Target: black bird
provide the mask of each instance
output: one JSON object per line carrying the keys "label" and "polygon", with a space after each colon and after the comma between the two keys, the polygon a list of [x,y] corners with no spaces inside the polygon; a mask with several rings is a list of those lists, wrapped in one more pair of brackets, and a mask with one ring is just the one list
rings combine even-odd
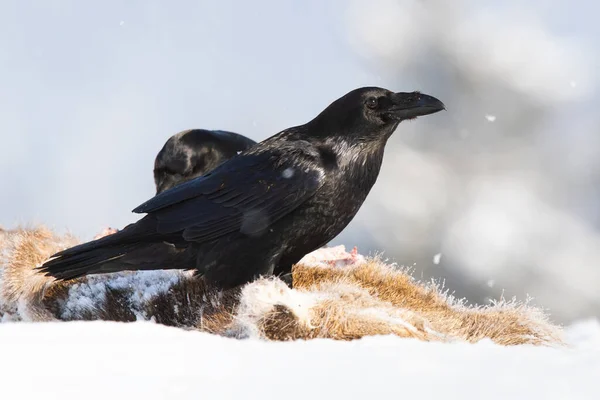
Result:
{"label": "black bird", "polygon": [[205,174],[227,160],[256,144],[256,142],[242,135],[233,132],[218,130],[192,129],[177,133],[169,138],[156,157],[154,165],[154,178],[156,189],[156,195],[179,184]]}
{"label": "black bird", "polygon": [[401,121],[438,112],[444,109],[443,103],[434,97],[417,92],[395,93],[376,87],[355,89],[334,102],[308,123],[284,130],[225,162],[207,174],[181,184],[154,197],[132,211],[147,215],[115,234],[62,251],[40,267],[41,271],[58,279],[68,279],[90,274],[109,273],[126,270],[193,269],[210,284],[226,289],[249,282],[260,276],[289,274],[293,265],[306,254],[324,245],[340,233],[354,217],[377,179],[383,158],[385,144]]}

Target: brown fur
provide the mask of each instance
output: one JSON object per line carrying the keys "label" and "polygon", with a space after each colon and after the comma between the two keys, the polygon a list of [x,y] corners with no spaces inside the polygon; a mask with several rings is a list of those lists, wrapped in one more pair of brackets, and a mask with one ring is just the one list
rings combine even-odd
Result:
{"label": "brown fur", "polygon": [[[3,239],[4,244],[3,253],[3,282],[0,292],[0,299],[21,309],[22,316],[27,319],[36,320],[52,320],[53,316],[44,305],[43,301],[46,289],[53,283],[54,279],[46,277],[36,273],[33,268],[49,258],[52,254],[60,249],[68,247],[77,243],[75,239],[69,235],[58,238],[45,228],[19,229],[8,232]],[[29,304],[25,310],[21,306],[25,303]]]}
{"label": "brown fur", "polygon": [[62,311],[71,291],[87,285],[98,285],[98,278],[85,278],[64,282],[57,282],[36,273],[33,269],[55,252],[76,242],[71,236],[58,237],[45,228],[16,230],[12,232],[0,231],[0,252],[3,256],[0,266],[0,313],[15,312],[22,318],[37,321],[56,319],[108,320],[130,322],[142,317],[162,324],[235,337],[257,336],[269,340],[288,340],[322,338],[350,340],[370,335],[390,334],[427,341],[445,341],[462,340],[473,342],[486,338],[503,345],[549,345],[561,343],[560,329],[548,322],[546,316],[536,308],[516,303],[502,303],[492,306],[472,308],[450,301],[436,286],[426,286],[414,280],[409,274],[375,259],[353,262],[355,254],[345,258],[345,267],[301,264],[293,268],[293,291],[277,279],[261,279],[238,289],[223,292],[207,287],[202,279],[183,274],[176,276],[175,283],[143,303],[139,310],[130,303],[132,288],[112,288],[108,282],[99,302],[67,318]]}
{"label": "brown fur", "polygon": [[511,303],[501,303],[495,306],[471,308],[454,304],[438,291],[438,287],[428,287],[418,283],[408,274],[385,265],[377,260],[371,260],[366,263],[346,268],[326,268],[301,266],[294,269],[293,278],[295,287],[310,291],[317,289],[328,282],[344,282],[351,285],[357,285],[367,290],[371,295],[400,309],[407,309],[417,313],[427,320],[433,330],[444,335],[462,339],[472,342],[487,338],[504,345],[557,343],[561,341],[559,330],[547,322],[546,316],[538,310],[521,304]]}
{"label": "brown fur", "polygon": [[207,286],[202,279],[195,277],[189,277],[181,279],[166,292],[159,294],[150,300],[146,307],[147,315],[157,322],[165,325],[181,327],[193,327],[197,329],[213,333],[222,333],[226,331],[232,321],[239,290],[233,290],[221,292]]}
{"label": "brown fur", "polygon": [[363,315],[349,311],[353,307],[377,308],[383,306],[376,299],[364,298],[362,294],[354,294],[338,300],[331,300],[325,301],[314,308],[310,322],[311,328],[301,322],[291,309],[283,305],[276,305],[260,319],[259,326],[265,337],[271,340],[289,340],[323,338],[327,338],[339,340],[349,340],[358,339],[365,336],[394,334],[401,337],[416,338],[427,341],[438,339],[434,336],[430,336],[424,329],[425,321],[410,311],[394,310],[391,314],[399,318],[409,324],[395,324],[388,320],[367,314]]}
{"label": "brown fur", "polygon": [[126,289],[107,288],[104,304],[101,308],[97,318],[92,319],[96,319],[112,321],[133,322],[136,321],[136,317],[130,306]]}

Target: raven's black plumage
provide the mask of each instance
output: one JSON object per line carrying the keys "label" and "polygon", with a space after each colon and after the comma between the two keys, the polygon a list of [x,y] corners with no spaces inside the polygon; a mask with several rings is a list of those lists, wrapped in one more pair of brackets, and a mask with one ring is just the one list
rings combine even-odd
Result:
{"label": "raven's black plumage", "polygon": [[134,212],[148,214],[137,222],[112,235],[62,251],[40,267],[42,271],[59,279],[75,278],[83,275],[130,270],[173,269],[194,269],[210,283],[229,288],[248,282],[261,275],[286,274],[300,258],[330,241],[350,222],[361,206],[376,180],[381,166],[385,144],[401,121],[437,112],[445,108],[440,101],[430,96],[418,93],[393,93],[385,89],[370,87],[357,89],[335,101],[315,118],[306,124],[286,129],[223,163],[207,174],[183,183],[158,195],[136,208]]}
{"label": "raven's black plumage", "polygon": [[256,144],[253,140],[237,133],[219,130],[193,129],[180,132],[170,137],[156,156],[154,167],[154,177],[157,194],[199,176],[203,175],[240,152],[245,150]]}

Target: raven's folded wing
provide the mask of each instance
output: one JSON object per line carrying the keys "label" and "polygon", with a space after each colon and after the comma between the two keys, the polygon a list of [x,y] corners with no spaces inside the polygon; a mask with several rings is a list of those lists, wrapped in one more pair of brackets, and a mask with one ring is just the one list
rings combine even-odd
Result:
{"label": "raven's folded wing", "polygon": [[268,153],[238,156],[218,167],[209,174],[192,180],[159,194],[134,210],[139,213],[149,213],[157,222],[156,229],[158,234],[169,234],[182,231],[183,240],[201,242],[211,240],[235,231],[250,235],[259,234],[270,225],[297,207],[313,195],[322,184],[323,172],[319,167],[291,157],[287,163],[281,157]]}

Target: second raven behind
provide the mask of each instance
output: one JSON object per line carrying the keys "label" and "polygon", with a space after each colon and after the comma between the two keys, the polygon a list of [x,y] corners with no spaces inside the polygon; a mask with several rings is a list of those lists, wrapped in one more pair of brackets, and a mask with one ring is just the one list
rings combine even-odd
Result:
{"label": "second raven behind", "polygon": [[207,174],[160,193],[133,210],[147,215],[115,234],[59,252],[39,268],[45,273],[58,279],[69,279],[91,274],[108,273],[126,270],[193,269],[210,284],[226,289],[249,282],[260,276],[289,274],[293,265],[305,255],[329,242],[345,228],[360,208],[378,177],[387,141],[402,121],[444,110],[442,102],[435,98],[418,92],[396,93],[377,87],[355,89],[334,102],[311,121],[282,131],[225,162]]}
{"label": "second raven behind", "polygon": [[181,183],[203,175],[234,156],[256,144],[253,140],[233,132],[219,130],[191,129],[177,133],[170,137],[156,156],[153,170],[156,189],[156,195]]}

